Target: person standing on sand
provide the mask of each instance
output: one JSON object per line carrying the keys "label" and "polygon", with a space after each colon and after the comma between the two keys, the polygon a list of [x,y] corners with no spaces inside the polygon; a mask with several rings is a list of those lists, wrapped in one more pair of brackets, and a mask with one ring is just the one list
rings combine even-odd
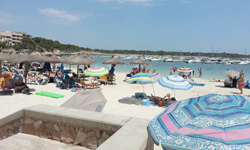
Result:
{"label": "person standing on sand", "polygon": [[240,75],[241,73],[244,78],[245,74],[243,70],[241,70]]}
{"label": "person standing on sand", "polygon": [[245,83],[244,78],[242,74],[240,74],[240,76],[238,80],[238,87],[241,92],[240,94],[243,94],[243,87],[246,86],[246,81]]}
{"label": "person standing on sand", "polygon": [[202,68],[198,69],[199,71],[199,77],[202,78]]}

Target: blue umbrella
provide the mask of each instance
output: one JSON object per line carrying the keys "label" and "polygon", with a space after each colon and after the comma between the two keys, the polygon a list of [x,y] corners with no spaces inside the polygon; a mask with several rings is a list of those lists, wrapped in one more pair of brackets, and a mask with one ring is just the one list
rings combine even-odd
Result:
{"label": "blue umbrella", "polygon": [[160,145],[165,149],[216,149],[220,150],[235,149],[250,149],[250,98],[238,95],[228,95],[210,94],[208,95],[186,99],[173,104],[150,121],[147,129],[155,144]]}
{"label": "blue umbrella", "polygon": [[[144,85],[142,84],[156,83],[156,82],[149,74],[145,73],[139,73],[134,75],[125,82],[129,83],[137,81],[136,82],[138,83]],[[144,93],[144,89],[143,87],[143,91]]]}
{"label": "blue umbrella", "polygon": [[159,84],[165,87],[169,88],[173,90],[188,90],[192,88],[192,85],[182,77],[181,76],[173,75],[169,75],[169,76],[161,78],[158,80]]}

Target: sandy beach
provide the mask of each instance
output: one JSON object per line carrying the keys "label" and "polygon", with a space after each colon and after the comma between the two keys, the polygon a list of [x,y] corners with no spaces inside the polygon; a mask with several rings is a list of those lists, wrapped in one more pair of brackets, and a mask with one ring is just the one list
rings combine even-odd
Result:
{"label": "sandy beach", "polygon": [[[119,72],[115,72],[116,84],[112,85],[106,85],[102,87],[102,91],[107,100],[107,102],[104,108],[103,113],[113,114],[133,117],[149,119],[150,120],[166,108],[161,106],[155,105],[148,106],[132,104],[123,103],[122,99],[133,96],[137,92],[143,92],[143,87],[139,84],[131,84],[124,82],[125,77],[126,73]],[[20,93],[13,95],[0,95],[1,102],[0,119],[23,108],[38,104],[46,104],[50,105],[59,106],[62,104],[75,94],[75,92],[71,92],[71,90],[61,89],[57,88],[55,83],[49,83],[46,85],[36,85],[28,84],[29,87],[34,90],[32,94],[28,95]],[[200,86],[194,86],[190,90],[184,91],[175,91],[175,96],[178,101],[193,97],[214,93],[225,95],[232,95],[240,93],[239,89],[233,88],[225,88],[223,82],[211,82],[208,80],[203,80],[195,77],[194,82],[197,83],[202,83],[206,85],[202,87]],[[168,93],[172,94],[172,90],[161,86],[159,83],[144,85],[144,92],[148,95],[153,94],[153,88],[156,96],[164,96]],[[63,94],[66,96],[63,98],[59,98],[57,99],[43,96],[35,95],[35,92],[39,92],[44,91],[51,92],[59,94]],[[244,89],[244,95],[249,97],[249,89]],[[162,148],[155,145],[155,149],[162,149]],[[90,88],[86,90],[91,90]]]}
{"label": "sandy beach", "polygon": [[[154,117],[159,113],[165,109],[165,107],[161,107],[156,105],[148,106],[132,104],[122,103],[121,99],[132,96],[137,92],[143,92],[143,87],[139,84],[130,84],[123,81],[125,79],[126,73],[116,72],[116,84],[112,85],[106,85],[102,87],[102,91],[107,100],[107,102],[102,113],[106,113],[120,115],[135,117],[150,119]],[[45,104],[59,106],[62,104],[75,94],[75,92],[71,92],[71,90],[61,89],[57,88],[55,83],[50,83],[46,85],[38,85],[28,84],[29,87],[34,90],[31,95],[29,95],[18,93],[14,95],[1,95],[0,97],[1,101],[0,118],[10,114],[23,108],[38,104]],[[240,93],[239,89],[233,88],[225,88],[223,82],[211,82],[208,80],[203,80],[198,78],[194,78],[195,83],[202,83],[206,85],[202,87],[200,86],[195,86],[191,89],[186,91],[175,91],[175,96],[178,101],[193,97],[214,93],[225,95],[231,95]],[[161,86],[158,82],[152,86],[152,84],[144,85],[144,92],[148,95],[153,94],[153,88],[156,96],[164,96],[168,93],[172,94],[172,90]],[[39,92],[44,91],[56,93],[65,95],[65,97],[57,99],[43,96],[35,95],[35,92]],[[244,95],[249,97],[249,89],[244,89]],[[91,90],[90,88],[86,90]]]}

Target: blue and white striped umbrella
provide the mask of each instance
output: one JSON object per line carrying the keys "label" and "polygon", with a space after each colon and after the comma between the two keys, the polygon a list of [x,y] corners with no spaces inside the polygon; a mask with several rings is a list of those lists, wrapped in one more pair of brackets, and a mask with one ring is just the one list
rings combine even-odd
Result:
{"label": "blue and white striped umbrella", "polygon": [[150,76],[156,81],[157,81],[164,76],[158,73],[149,73]]}
{"label": "blue and white striped umbrella", "polygon": [[192,88],[192,85],[182,77],[181,76],[173,75],[169,75],[169,76],[161,78],[158,80],[159,84],[165,87],[175,90],[188,90]]}
{"label": "blue and white striped umbrella", "polygon": [[144,92],[144,88],[143,85],[146,84],[152,84],[157,82],[148,74],[146,73],[140,73],[133,75],[133,76],[125,82],[130,83],[135,81],[139,84],[141,84],[143,88],[143,92]]}

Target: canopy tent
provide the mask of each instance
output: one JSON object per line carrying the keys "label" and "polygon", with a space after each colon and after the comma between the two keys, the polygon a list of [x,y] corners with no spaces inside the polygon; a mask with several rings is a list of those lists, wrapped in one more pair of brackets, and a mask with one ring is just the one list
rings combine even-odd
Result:
{"label": "canopy tent", "polygon": [[79,91],[73,96],[71,98],[61,105],[61,107],[65,107],[79,109],[93,111],[98,112],[102,112],[105,105],[107,101],[107,100],[102,93],[101,88],[98,89],[89,91]]}

